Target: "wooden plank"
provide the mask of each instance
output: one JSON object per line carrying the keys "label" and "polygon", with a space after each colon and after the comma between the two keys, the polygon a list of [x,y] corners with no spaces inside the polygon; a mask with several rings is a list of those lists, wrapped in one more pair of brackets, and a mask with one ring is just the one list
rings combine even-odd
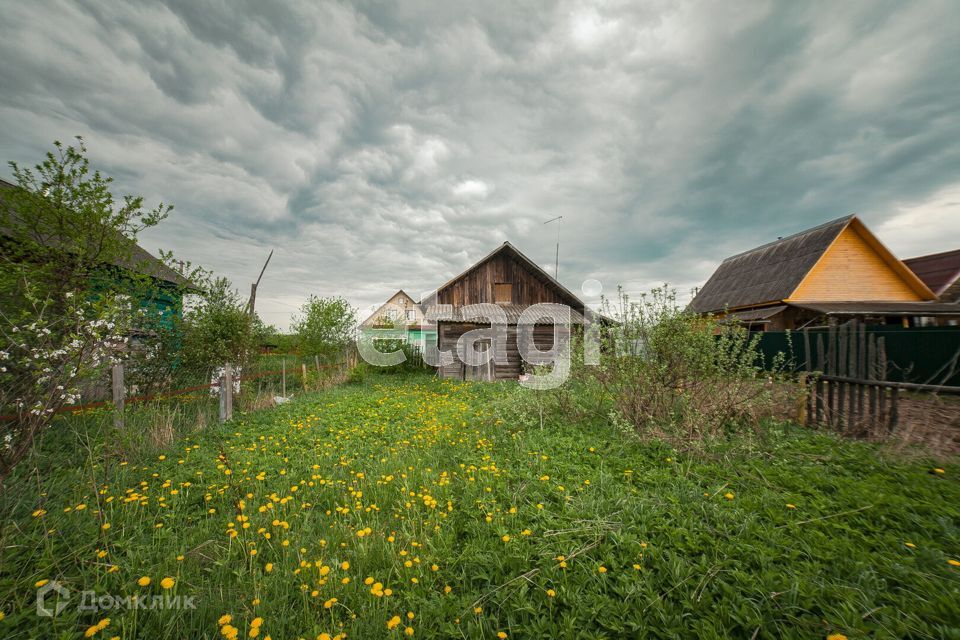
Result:
{"label": "wooden plank", "polygon": [[222,375],[220,379],[219,416],[220,424],[232,419],[232,408],[233,380],[232,371],[230,363],[225,363]]}
{"label": "wooden plank", "polygon": [[112,395],[114,407],[114,416],[113,421],[115,429],[123,429],[125,423],[124,419],[125,403],[124,374],[124,368],[122,363],[113,365],[112,370]]}
{"label": "wooden plank", "polygon": [[838,383],[837,398],[837,428],[842,431],[844,430],[844,420],[848,417],[845,410],[845,396],[848,385],[845,383]]}
{"label": "wooden plank", "polygon": [[891,405],[890,410],[889,433],[894,433],[898,425],[899,415],[899,402],[900,388],[894,387],[891,392]]}
{"label": "wooden plank", "polygon": [[849,325],[845,323],[838,328],[837,340],[838,340],[837,348],[836,365],[835,371],[837,376],[847,376],[847,368],[849,355],[848,346],[848,337]]}
{"label": "wooden plank", "polygon": [[835,415],[835,391],[836,383],[825,380],[825,384],[827,385],[827,394],[828,398],[827,405],[827,411],[826,416],[828,425],[832,428],[836,428]]}
{"label": "wooden plank", "polygon": [[816,424],[819,425],[823,423],[823,405],[824,399],[823,395],[824,387],[824,383],[822,379],[818,378],[815,387],[816,391],[815,392],[816,401],[815,405],[816,415]]}
{"label": "wooden plank", "polygon": [[898,388],[902,390],[934,392],[949,395],[960,395],[960,386],[950,386],[914,383],[891,381],[859,379],[855,378],[824,375],[822,379],[836,383],[863,384],[890,389],[894,388]]}
{"label": "wooden plank", "polygon": [[837,350],[837,330],[835,320],[831,319],[828,330],[827,359],[828,359],[826,372],[829,375],[837,375],[837,358],[836,354]]}
{"label": "wooden plank", "polygon": [[822,373],[826,373],[825,364],[825,355],[824,344],[822,335],[817,335],[817,370]]}

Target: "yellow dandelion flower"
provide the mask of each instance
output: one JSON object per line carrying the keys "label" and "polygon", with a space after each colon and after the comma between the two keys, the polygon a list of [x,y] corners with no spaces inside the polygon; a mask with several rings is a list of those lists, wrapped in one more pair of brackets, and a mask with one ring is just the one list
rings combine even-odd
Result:
{"label": "yellow dandelion flower", "polygon": [[223,626],[229,624],[232,620],[232,616],[229,614],[225,614],[219,618],[218,621],[218,625]]}
{"label": "yellow dandelion flower", "polygon": [[143,576],[137,580],[137,584],[142,587],[146,587],[150,585],[151,583],[151,578],[148,576]]}
{"label": "yellow dandelion flower", "polygon": [[602,565],[598,567],[598,572],[602,574],[607,572],[607,568],[604,566]]}
{"label": "yellow dandelion flower", "polygon": [[171,577],[166,577],[161,580],[160,585],[163,589],[171,589],[175,584],[175,580]]}
{"label": "yellow dandelion flower", "polygon": [[386,624],[387,630],[391,630],[395,628],[401,624],[401,617],[396,615],[390,618]]}
{"label": "yellow dandelion flower", "polygon": [[546,595],[549,597],[555,597],[556,593],[555,590],[551,589],[547,589],[546,591]]}
{"label": "yellow dandelion flower", "polygon": [[723,497],[728,500],[733,500],[735,496],[732,492],[726,492]]}

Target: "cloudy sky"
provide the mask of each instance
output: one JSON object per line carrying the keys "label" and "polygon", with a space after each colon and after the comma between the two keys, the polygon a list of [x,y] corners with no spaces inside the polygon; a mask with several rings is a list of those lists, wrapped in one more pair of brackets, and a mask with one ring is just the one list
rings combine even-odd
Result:
{"label": "cloudy sky", "polygon": [[561,214],[560,279],[575,292],[586,277],[636,293],[665,281],[684,291],[702,283],[725,256],[842,215],[858,213],[901,258],[960,247],[960,2],[533,2],[249,2],[184,0],[165,2],[3,0],[0,34],[0,148],[3,161],[37,162],[53,140],[84,136],[93,163],[116,178],[117,190],[176,205],[171,218],[140,238],[147,250],[166,249],[221,272],[246,292],[270,249],[276,250],[257,299],[264,319],[282,328],[307,295],[343,295],[363,312],[401,287],[414,295],[442,283],[506,239],[552,271],[556,229],[542,222]]}

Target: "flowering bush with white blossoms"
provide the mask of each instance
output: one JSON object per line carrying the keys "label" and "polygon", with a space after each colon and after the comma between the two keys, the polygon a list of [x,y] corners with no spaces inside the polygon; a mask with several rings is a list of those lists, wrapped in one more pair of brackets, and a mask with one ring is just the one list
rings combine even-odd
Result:
{"label": "flowering bush with white blossoms", "polygon": [[68,296],[66,307],[55,311],[49,303],[38,306],[37,311],[19,322],[0,312],[0,412],[3,416],[0,426],[0,481],[29,450],[36,436],[52,422],[57,412],[78,402],[82,385],[103,374],[126,349],[129,318],[123,303],[115,298],[102,297],[96,300],[78,300],[76,296]]}

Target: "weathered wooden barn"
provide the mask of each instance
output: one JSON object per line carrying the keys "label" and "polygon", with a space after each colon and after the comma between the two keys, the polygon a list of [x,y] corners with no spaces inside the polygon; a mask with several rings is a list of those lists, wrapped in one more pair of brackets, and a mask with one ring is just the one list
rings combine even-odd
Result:
{"label": "weathered wooden barn", "polygon": [[892,254],[856,216],[851,215],[818,226],[725,259],[689,305],[693,312],[734,318],[756,330],[784,330],[825,324],[832,318],[839,320],[858,318],[872,324],[896,324],[907,326],[921,318],[934,318],[940,321],[960,317],[960,305],[941,303],[934,292],[909,268]]}
{"label": "weathered wooden barn", "polygon": [[[504,242],[501,246],[437,289],[436,296],[428,308],[428,317],[437,318],[439,351],[453,354],[453,362],[439,367],[440,377],[465,380],[516,379],[532,365],[522,360],[518,336],[529,325],[537,349],[543,352],[554,347],[555,330],[560,342],[569,339],[574,326],[583,326],[585,308],[583,302],[509,242]],[[505,318],[506,330],[498,335],[491,330],[489,339],[474,342],[474,351],[490,350],[503,356],[481,365],[474,365],[461,358],[457,351],[457,341],[468,331],[490,328],[492,316]],[[550,318],[523,316],[529,307],[541,303],[552,303],[569,307],[570,324],[556,326]]]}

